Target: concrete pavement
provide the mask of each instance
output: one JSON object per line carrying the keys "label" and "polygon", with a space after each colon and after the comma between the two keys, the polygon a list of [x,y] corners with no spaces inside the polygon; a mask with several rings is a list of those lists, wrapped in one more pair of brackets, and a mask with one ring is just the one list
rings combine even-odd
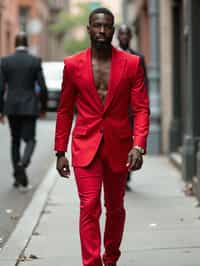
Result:
{"label": "concrete pavement", "polygon": [[[122,246],[122,255],[118,264],[120,266],[200,266],[200,209],[195,207],[195,198],[186,198],[182,192],[183,184],[179,173],[169,162],[167,158],[163,157],[146,156],[143,170],[133,173],[131,184],[133,191],[126,194],[127,221]],[[33,219],[25,220],[17,228],[18,239],[16,236],[13,241],[8,241],[9,246],[0,253],[0,265],[3,266],[69,266],[81,266],[81,261],[78,228],[79,205],[74,178],[67,180],[57,177],[55,173],[56,183],[51,172],[51,185],[45,187],[48,198],[46,202],[44,198],[38,201],[38,196],[42,194],[42,189],[35,200],[34,208],[38,207],[44,211],[38,211],[35,221],[29,229],[29,235],[27,235],[27,243],[23,242],[24,246],[21,255],[18,248],[18,256],[22,256],[16,265],[15,255],[11,254],[15,247],[16,243],[24,229]],[[103,212],[101,223],[103,229],[103,226],[105,217]],[[45,201],[45,207],[40,203]],[[27,216],[31,218],[31,212]]]}
{"label": "concrete pavement", "polygon": [[[1,140],[0,149],[0,248],[2,248],[13,231],[20,218],[24,215],[22,214],[29,204],[33,195],[38,187],[42,181],[48,170],[49,165],[51,165],[55,158],[53,151],[52,153],[53,141],[53,137],[55,125],[55,121],[49,119],[49,113],[46,119],[38,120],[37,125],[37,132],[36,137],[37,141],[36,148],[33,155],[30,166],[28,167],[27,172],[29,180],[33,188],[29,193],[24,194],[13,188],[12,184],[14,180],[12,175],[13,173],[10,152],[10,144],[11,140],[10,137],[9,126],[7,120],[4,126],[0,125],[0,136]],[[22,151],[24,147],[24,143],[22,143]],[[48,132],[48,138],[46,132]]]}

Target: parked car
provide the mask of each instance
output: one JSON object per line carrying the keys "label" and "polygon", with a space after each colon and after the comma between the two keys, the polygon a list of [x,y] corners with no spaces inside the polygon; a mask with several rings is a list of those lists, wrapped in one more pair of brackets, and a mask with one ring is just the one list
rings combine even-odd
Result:
{"label": "parked car", "polygon": [[63,62],[43,62],[42,65],[43,70],[46,83],[48,91],[48,95],[47,110],[50,111],[56,111],[59,102],[60,92],[61,90],[62,76],[64,64]]}

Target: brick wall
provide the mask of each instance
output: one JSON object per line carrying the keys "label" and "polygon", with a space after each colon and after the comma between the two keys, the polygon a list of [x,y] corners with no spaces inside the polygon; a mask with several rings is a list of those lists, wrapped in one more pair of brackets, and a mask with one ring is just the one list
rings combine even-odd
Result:
{"label": "brick wall", "polygon": [[0,21],[0,55],[2,56],[11,53],[14,49],[14,41],[15,35],[18,30],[18,22],[16,14],[17,8],[17,1],[15,0],[5,0],[1,2]]}
{"label": "brick wall", "polygon": [[[49,15],[48,1],[44,0],[1,0],[0,9],[0,56],[3,56],[9,54],[14,51],[14,42],[16,33],[20,30],[24,30],[25,29],[19,25],[23,24],[19,14],[21,11],[21,14],[27,11],[27,21],[29,22],[32,20],[33,24],[37,22],[41,24],[41,32],[35,33],[29,33],[29,45],[33,52],[45,58],[47,51],[47,30],[46,32]],[[27,27],[28,23],[24,23]]]}

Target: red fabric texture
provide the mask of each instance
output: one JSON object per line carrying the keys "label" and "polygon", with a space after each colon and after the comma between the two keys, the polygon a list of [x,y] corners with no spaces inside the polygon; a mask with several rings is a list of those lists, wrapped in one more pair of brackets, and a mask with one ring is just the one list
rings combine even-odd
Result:
{"label": "red fabric texture", "polygon": [[124,195],[126,182],[127,172],[119,173],[113,173],[109,166],[108,158],[109,156],[109,152],[106,148],[105,144],[103,143],[100,148],[100,149],[92,162],[89,166],[83,168],[79,167],[74,168],[80,201],[80,235],[82,251],[82,260],[84,266],[102,266],[101,253],[100,246],[101,248],[101,237],[99,221],[101,210],[101,189],[103,184],[104,192],[104,203],[106,210],[106,221],[104,235],[104,244],[105,250],[103,256],[103,260],[104,264],[113,263],[117,261],[121,253],[119,248],[121,243],[125,220]]}

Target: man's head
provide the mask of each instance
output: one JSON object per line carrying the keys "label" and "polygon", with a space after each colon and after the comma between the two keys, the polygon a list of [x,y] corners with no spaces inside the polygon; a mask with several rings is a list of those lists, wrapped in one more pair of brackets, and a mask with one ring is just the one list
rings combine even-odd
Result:
{"label": "man's head", "polygon": [[15,42],[15,47],[23,46],[26,47],[28,46],[28,40],[27,36],[25,32],[20,32],[16,35]]}
{"label": "man's head", "polygon": [[99,8],[94,10],[90,13],[89,20],[89,24],[87,27],[89,35],[91,40],[92,46],[98,49],[105,49],[109,47],[110,47],[112,40],[114,32],[114,16],[110,10],[105,8]]}
{"label": "man's head", "polygon": [[122,49],[126,49],[129,48],[130,42],[132,37],[131,28],[128,26],[124,24],[120,26],[118,30],[118,36],[119,44]]}

